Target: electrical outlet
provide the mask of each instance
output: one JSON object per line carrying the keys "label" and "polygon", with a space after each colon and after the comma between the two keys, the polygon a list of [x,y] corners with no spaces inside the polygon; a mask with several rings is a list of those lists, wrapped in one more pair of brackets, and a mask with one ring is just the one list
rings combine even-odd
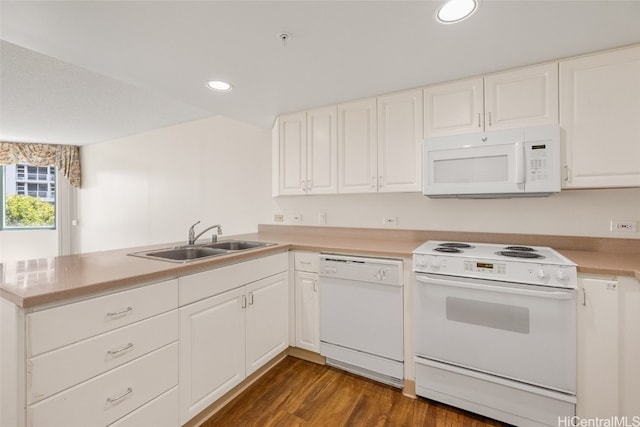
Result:
{"label": "electrical outlet", "polygon": [[637,225],[636,221],[616,220],[612,219],[610,223],[610,231],[617,232],[630,232],[632,233],[637,231]]}
{"label": "electrical outlet", "polygon": [[327,213],[325,212],[322,212],[318,213],[318,224],[321,225],[326,225],[327,221]]}
{"label": "electrical outlet", "polygon": [[274,222],[283,222],[284,220],[284,215],[282,214],[275,214],[274,217]]}
{"label": "electrical outlet", "polygon": [[383,220],[382,221],[383,225],[397,225],[398,221],[398,218],[395,216],[383,216]]}
{"label": "electrical outlet", "polygon": [[298,223],[302,222],[302,215],[300,214],[293,214],[295,215],[291,215],[290,220],[292,222],[298,222]]}

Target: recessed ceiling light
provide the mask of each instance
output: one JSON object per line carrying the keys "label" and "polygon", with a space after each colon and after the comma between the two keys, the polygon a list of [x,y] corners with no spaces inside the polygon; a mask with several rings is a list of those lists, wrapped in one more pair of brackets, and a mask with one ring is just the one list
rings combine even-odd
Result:
{"label": "recessed ceiling light", "polygon": [[448,0],[440,7],[436,13],[436,19],[438,22],[447,24],[456,23],[466,19],[474,13],[478,8],[478,0]]}
{"label": "recessed ceiling light", "polygon": [[209,81],[206,86],[213,90],[220,91],[231,91],[232,87],[233,86],[229,83],[222,81]]}

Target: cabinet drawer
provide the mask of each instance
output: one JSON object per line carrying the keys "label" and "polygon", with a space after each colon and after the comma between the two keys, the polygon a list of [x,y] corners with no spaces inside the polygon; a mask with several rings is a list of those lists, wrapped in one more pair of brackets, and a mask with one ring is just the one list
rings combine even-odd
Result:
{"label": "cabinet drawer", "polygon": [[28,403],[34,403],[67,388],[119,366],[172,342],[178,340],[178,310],[171,311],[131,325],[40,355],[29,360],[27,374],[28,394]]}
{"label": "cabinet drawer", "polygon": [[179,403],[178,387],[175,387],[121,419],[110,425],[109,427],[176,427],[180,425],[178,416],[179,412]]}
{"label": "cabinet drawer", "polygon": [[284,253],[263,257],[186,276],[180,278],[179,295],[179,303],[181,307],[187,304],[213,296],[247,284],[288,270],[289,266],[288,253]]}
{"label": "cabinet drawer", "polygon": [[34,356],[132,323],[177,308],[177,291],[178,279],[168,281],[103,296],[27,314],[28,348],[28,356]]}
{"label": "cabinet drawer", "polygon": [[32,405],[28,412],[29,425],[33,427],[82,427],[87,426],[98,427],[107,426],[178,384],[178,343],[176,342],[137,359],[129,363]]}
{"label": "cabinet drawer", "polygon": [[312,252],[295,252],[294,256],[295,262],[295,270],[300,271],[304,271],[308,272],[319,273],[319,254]]}

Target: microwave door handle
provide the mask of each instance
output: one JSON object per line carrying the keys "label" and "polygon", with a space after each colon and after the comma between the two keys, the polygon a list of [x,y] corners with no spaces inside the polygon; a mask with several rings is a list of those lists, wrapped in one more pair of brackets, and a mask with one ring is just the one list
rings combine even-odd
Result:
{"label": "microwave door handle", "polygon": [[515,177],[514,175],[515,184],[523,184],[525,181],[525,155],[523,143],[522,141],[517,141],[515,144]]}
{"label": "microwave door handle", "polygon": [[[542,291],[495,286],[484,284],[477,284],[446,279],[446,286],[477,290],[491,292],[537,297],[560,300],[571,299],[572,295],[571,291]],[[427,277],[416,275],[416,281],[428,284],[440,284],[445,279],[438,280]]]}

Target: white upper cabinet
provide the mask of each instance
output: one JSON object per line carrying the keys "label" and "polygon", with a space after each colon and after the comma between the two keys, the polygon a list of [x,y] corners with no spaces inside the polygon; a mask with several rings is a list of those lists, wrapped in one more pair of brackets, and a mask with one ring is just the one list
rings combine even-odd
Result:
{"label": "white upper cabinet", "polygon": [[279,194],[283,195],[292,194],[305,194],[304,182],[306,178],[306,113],[296,113],[282,116],[278,119],[279,155]]}
{"label": "white upper cabinet", "polygon": [[335,194],[337,190],[337,106],[331,106],[307,111],[306,176],[305,188],[309,194]]}
{"label": "white upper cabinet", "polygon": [[419,89],[338,105],[338,193],[390,192],[404,192],[421,191],[421,151],[423,118],[422,107],[422,93]]}
{"label": "white upper cabinet", "polygon": [[278,119],[279,157],[279,194],[283,195],[294,194],[305,194],[306,166],[306,113],[296,113],[282,116]]}
{"label": "white upper cabinet", "polygon": [[422,165],[421,154],[423,127],[423,112],[422,91],[419,89],[378,97],[377,101],[378,155],[378,191],[382,192],[411,191],[419,192],[422,188]]}
{"label": "white upper cabinet", "polygon": [[366,99],[338,105],[338,193],[354,193],[377,192],[377,136],[376,117],[377,111],[375,98]]}
{"label": "white upper cabinet", "polygon": [[564,140],[565,188],[588,188],[640,186],[640,46],[633,47],[560,62],[560,124],[564,131]]}
{"label": "white upper cabinet", "polygon": [[337,192],[337,108],[333,106],[281,116],[278,121],[278,189],[277,194],[282,195],[311,194],[329,194]]}
{"label": "white upper cabinet", "polygon": [[558,68],[556,63],[551,63],[493,74],[424,88],[424,137],[430,137],[520,127],[558,123]]}
{"label": "white upper cabinet", "polygon": [[485,77],[485,130],[491,130],[530,126],[534,126],[558,123],[558,63],[551,63],[542,65],[489,75]]}
{"label": "white upper cabinet", "polygon": [[479,132],[483,130],[483,110],[483,79],[479,77],[449,83],[441,84],[424,88],[424,137],[430,137],[464,133]]}

